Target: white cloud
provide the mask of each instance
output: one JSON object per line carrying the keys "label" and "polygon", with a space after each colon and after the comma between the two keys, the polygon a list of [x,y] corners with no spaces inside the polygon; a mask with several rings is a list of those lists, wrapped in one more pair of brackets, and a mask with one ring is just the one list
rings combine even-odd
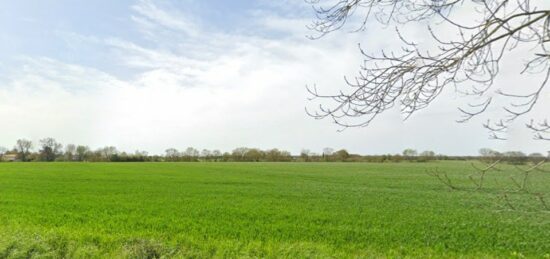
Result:
{"label": "white cloud", "polygon": [[97,124],[98,118],[105,115],[105,93],[124,84],[109,75],[94,69],[85,68],[75,65],[71,65],[47,58],[26,58],[20,71],[15,71],[0,89],[0,117],[5,118],[2,127],[1,143],[9,144],[8,139],[12,142],[18,138],[31,138],[36,139],[46,136],[54,136],[68,140],[75,141],[83,139],[87,141],[93,142]]}
{"label": "white cloud", "polygon": [[137,15],[131,17],[134,21],[145,27],[144,29],[156,29],[160,27],[176,31],[182,32],[192,37],[198,35],[201,29],[197,26],[197,22],[190,19],[190,15],[187,13],[175,12],[173,9],[172,12],[168,12],[155,5],[152,1],[146,0],[140,0],[139,2],[131,7],[136,11]]}

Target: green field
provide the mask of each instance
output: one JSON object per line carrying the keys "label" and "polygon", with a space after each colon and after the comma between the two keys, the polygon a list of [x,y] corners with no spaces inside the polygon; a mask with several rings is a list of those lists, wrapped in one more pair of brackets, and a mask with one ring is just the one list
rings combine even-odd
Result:
{"label": "green field", "polygon": [[[510,198],[518,204],[517,210],[508,210],[499,199],[499,185],[506,186],[513,167],[489,175],[487,189],[475,192],[470,189],[453,191],[426,174],[426,169],[436,167],[448,172],[451,179],[461,186],[469,186],[467,176],[472,171],[467,162],[435,162],[427,163],[370,164],[364,163],[136,163],[132,164],[82,163],[0,163],[0,258],[20,258],[39,257],[54,258],[125,257],[129,258],[180,257],[288,257],[293,258],[316,257],[320,258],[381,257],[521,257],[550,258],[550,213],[538,210],[536,201],[520,194]],[[531,188],[548,192],[550,174],[536,173],[530,181]]]}

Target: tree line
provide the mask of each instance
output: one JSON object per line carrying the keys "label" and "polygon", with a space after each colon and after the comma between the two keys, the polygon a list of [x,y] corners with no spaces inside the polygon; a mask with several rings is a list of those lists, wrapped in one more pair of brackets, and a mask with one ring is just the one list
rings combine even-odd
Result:
{"label": "tree line", "polygon": [[468,160],[472,159],[499,160],[517,164],[526,163],[530,161],[539,161],[547,158],[541,153],[534,153],[527,155],[519,151],[500,152],[485,148],[479,151],[479,156],[449,156],[438,154],[432,151],[419,152],[414,149],[405,149],[401,154],[367,155],[351,154],[346,149],[335,150],[331,148],[324,148],[319,154],[306,149],[302,150],[299,155],[293,155],[288,151],[276,149],[270,149],[264,150],[256,148],[238,147],[229,152],[223,152],[219,150],[198,149],[191,147],[181,150],[174,148],[167,149],[163,155],[151,155],[145,151],[126,152],[120,151],[115,146],[109,146],[93,150],[89,146],[69,144],[64,146],[53,138],[44,138],[37,143],[24,139],[19,139],[11,150],[0,146],[0,161],[9,161],[30,162],[34,161],[51,162],[164,162],[399,162],[403,161],[420,162],[426,162],[436,160]]}
{"label": "tree line", "polygon": [[36,161],[47,162],[140,162],[185,162],[214,161],[258,162],[262,161],[271,162],[289,162],[296,159],[287,151],[276,149],[262,150],[254,148],[237,148],[230,152],[222,152],[219,150],[198,149],[189,147],[181,151],[174,148],[167,149],[163,155],[151,155],[145,151],[126,152],[118,150],[115,146],[109,146],[93,150],[89,146],[69,144],[64,146],[53,138],[45,138],[35,143],[26,139],[21,139],[17,140],[15,146],[11,149],[0,147],[0,161],[7,161],[30,162]]}

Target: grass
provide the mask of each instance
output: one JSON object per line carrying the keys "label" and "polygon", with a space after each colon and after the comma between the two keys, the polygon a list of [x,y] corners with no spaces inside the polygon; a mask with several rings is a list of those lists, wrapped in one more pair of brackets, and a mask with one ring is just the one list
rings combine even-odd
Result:
{"label": "grass", "polygon": [[[518,257],[550,258],[550,213],[538,210],[536,200],[521,194],[511,196],[512,201],[520,205],[516,210],[507,210],[499,200],[499,185],[508,185],[507,176],[513,173],[512,169],[490,174],[485,190],[472,192],[467,178],[472,169],[464,162],[435,162],[390,164],[336,163],[137,163],[133,164],[85,163],[0,163],[0,258],[96,258],[243,257],[334,258],[423,257],[461,257],[465,258]],[[436,167],[447,172],[456,184],[470,189],[453,191],[426,174],[426,169]],[[530,181],[531,189],[548,191],[550,176],[536,173]]]}

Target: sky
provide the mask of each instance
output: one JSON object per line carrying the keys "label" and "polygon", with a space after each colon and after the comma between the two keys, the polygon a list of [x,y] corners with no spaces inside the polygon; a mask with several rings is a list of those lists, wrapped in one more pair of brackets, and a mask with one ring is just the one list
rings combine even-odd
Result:
{"label": "sky", "polygon": [[[501,150],[522,150],[526,152],[545,152],[550,149],[550,142],[534,141],[522,122],[516,123],[509,132],[506,141],[490,140],[481,123],[500,111],[495,110],[466,124],[455,123],[460,117],[457,107],[464,104],[464,100],[452,89],[448,89],[429,107],[405,121],[397,109],[389,111],[381,116],[368,127],[343,130],[328,120],[316,120],[305,114],[305,107],[316,107],[309,100],[305,85],[315,85],[323,91],[332,92],[345,88],[343,77],[356,75],[362,61],[357,44],[372,52],[398,47],[394,29],[371,25],[367,31],[358,34],[343,30],[313,41],[305,37],[313,33],[305,27],[313,20],[311,8],[301,0],[240,0],[118,1],[104,0],[86,1],[68,0],[18,1],[0,0],[0,146],[11,148],[17,139],[24,138],[35,141],[50,136],[63,143],[83,144],[95,148],[112,145],[126,151],[143,150],[160,155],[168,148],[184,149],[190,147],[229,151],[237,147],[276,148],[288,150],[296,154],[305,148],[318,153],[325,147],[344,148],[353,153],[368,154],[399,153],[407,147],[452,155],[470,155],[485,147]],[[503,65],[501,75],[494,84],[502,88],[522,86],[538,82],[534,76],[520,77],[516,67],[522,57],[520,52]],[[546,92],[531,116],[542,117],[548,114],[550,94]],[[419,25],[404,32],[420,41],[426,40]]]}

